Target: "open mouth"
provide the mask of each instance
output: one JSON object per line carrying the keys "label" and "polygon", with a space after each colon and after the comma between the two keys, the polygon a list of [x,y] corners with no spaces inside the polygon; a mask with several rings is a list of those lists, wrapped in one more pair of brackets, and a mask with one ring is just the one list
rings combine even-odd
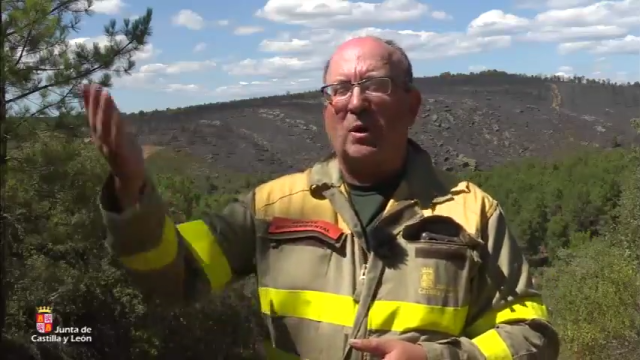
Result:
{"label": "open mouth", "polygon": [[361,124],[357,124],[350,128],[350,132],[358,134],[365,134],[369,132],[369,129],[365,126]]}

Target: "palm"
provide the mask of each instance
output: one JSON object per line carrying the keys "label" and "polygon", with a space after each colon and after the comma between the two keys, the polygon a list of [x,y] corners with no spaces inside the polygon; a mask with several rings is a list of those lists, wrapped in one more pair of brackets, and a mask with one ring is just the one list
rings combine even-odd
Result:
{"label": "palm", "polygon": [[95,145],[110,165],[113,174],[121,180],[127,182],[141,182],[144,177],[144,160],[142,150],[133,133],[129,132],[112,97],[103,89],[94,85],[84,87],[84,95],[85,109],[89,121],[91,137]]}

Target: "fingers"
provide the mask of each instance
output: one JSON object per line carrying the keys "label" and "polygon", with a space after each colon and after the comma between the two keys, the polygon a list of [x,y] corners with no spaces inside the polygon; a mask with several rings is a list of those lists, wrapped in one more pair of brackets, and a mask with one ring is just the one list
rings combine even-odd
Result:
{"label": "fingers", "polygon": [[113,144],[114,148],[119,149],[122,147],[122,140],[125,135],[125,125],[120,117],[120,113],[115,102],[111,96],[108,96],[109,108],[108,114],[109,118],[109,141]]}
{"label": "fingers", "polygon": [[113,116],[113,101],[111,97],[107,91],[103,91],[100,95],[100,102],[99,113],[101,118],[97,129],[99,133],[100,138],[102,139],[103,143],[107,144],[109,149],[115,149],[114,135],[112,130],[113,128],[112,124],[116,122]]}
{"label": "fingers", "polygon": [[101,140],[103,140],[101,136],[102,130],[102,125],[103,117],[101,113],[102,99],[102,89],[99,87],[93,87],[91,91],[90,109],[91,113],[90,117],[94,119],[95,125],[95,133],[97,137]]}
{"label": "fingers", "polygon": [[393,342],[387,341],[389,339],[355,339],[349,341],[349,345],[356,350],[378,356],[383,357],[392,351]]}
{"label": "fingers", "polygon": [[93,116],[91,109],[91,100],[93,92],[92,89],[92,85],[84,84],[82,91],[85,110],[89,123],[91,136],[95,141],[96,127],[95,119]]}
{"label": "fingers", "polygon": [[85,108],[89,121],[92,136],[105,154],[117,148],[120,136],[122,136],[121,132],[123,131],[119,116],[119,112],[111,96],[107,90],[95,84],[84,85],[82,92],[84,100]]}

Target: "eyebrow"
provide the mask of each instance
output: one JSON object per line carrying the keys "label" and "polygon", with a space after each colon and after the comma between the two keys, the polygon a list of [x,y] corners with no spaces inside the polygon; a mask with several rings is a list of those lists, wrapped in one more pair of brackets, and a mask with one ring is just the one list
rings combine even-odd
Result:
{"label": "eyebrow", "polygon": [[[367,80],[377,78],[386,78],[386,77],[390,78],[393,76],[389,74],[381,74],[377,73],[373,72],[375,73],[369,73],[362,77],[361,80]],[[353,82],[349,80],[344,78],[339,78],[334,81],[329,83],[330,84],[335,84],[349,83]]]}

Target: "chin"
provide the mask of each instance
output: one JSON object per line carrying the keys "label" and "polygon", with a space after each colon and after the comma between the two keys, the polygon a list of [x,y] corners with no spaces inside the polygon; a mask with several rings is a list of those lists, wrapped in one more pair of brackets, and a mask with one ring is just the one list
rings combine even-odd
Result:
{"label": "chin", "polygon": [[364,160],[374,158],[378,152],[377,148],[369,145],[357,144],[351,144],[345,149],[346,154],[353,159],[360,159]]}

